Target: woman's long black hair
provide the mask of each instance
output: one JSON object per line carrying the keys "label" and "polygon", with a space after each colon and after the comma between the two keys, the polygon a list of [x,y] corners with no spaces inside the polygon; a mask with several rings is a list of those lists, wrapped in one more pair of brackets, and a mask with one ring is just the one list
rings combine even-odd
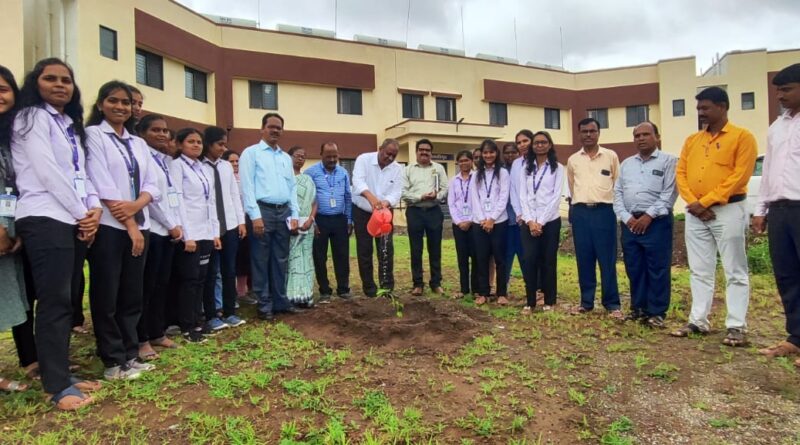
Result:
{"label": "woman's long black hair", "polygon": [[19,108],[20,91],[12,72],[4,66],[0,65],[0,76],[11,88],[14,99],[14,105],[6,112],[0,115],[0,145],[9,147],[10,145],[13,122]]}
{"label": "woman's long black hair", "polygon": [[531,142],[531,146],[528,151],[526,157],[526,171],[529,176],[533,172],[536,161],[536,154],[534,150],[533,141],[536,136],[541,135],[545,137],[549,143],[550,147],[547,153],[547,158],[552,174],[556,171],[558,164],[557,154],[555,148],[551,135],[545,131],[538,131],[530,137]]}
{"label": "woman's long black hair", "polygon": [[[485,175],[486,167],[485,163],[483,159],[482,152],[487,148],[488,148],[496,153],[500,152],[495,142],[491,139],[487,139],[482,142],[480,147],[481,151],[481,156],[478,162],[477,173],[477,179],[476,183],[481,183],[485,181]],[[494,174],[492,180],[497,180],[499,183],[499,175],[498,160],[496,157],[493,167]],[[499,157],[499,153],[497,156]]]}
{"label": "woman's long black hair", "polygon": [[72,129],[80,138],[81,145],[86,149],[84,122],[84,109],[81,102],[81,92],[75,79],[74,72],[70,66],[63,61],[57,58],[47,58],[41,60],[36,64],[31,72],[26,75],[18,99],[20,109],[19,113],[23,120],[21,135],[25,136],[32,129],[33,123],[31,117],[33,111],[33,107],[41,107],[45,103],[39,92],[38,80],[46,67],[53,65],[60,65],[65,67],[68,71],[73,81],[73,94],[70,102],[65,105],[63,112],[73,120]]}
{"label": "woman's long black hair", "polygon": [[[103,101],[117,90],[123,90],[131,102],[133,100],[131,87],[128,84],[117,80],[112,80],[102,85],[99,90],[86,125],[87,126],[100,125],[105,118],[103,111],[101,109]],[[131,107],[131,114],[124,124],[125,129],[130,133],[133,133],[136,122]]]}

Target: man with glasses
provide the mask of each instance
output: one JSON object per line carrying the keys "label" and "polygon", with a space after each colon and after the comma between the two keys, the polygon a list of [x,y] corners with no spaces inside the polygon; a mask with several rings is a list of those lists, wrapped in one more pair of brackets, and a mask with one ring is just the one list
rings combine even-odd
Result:
{"label": "man with glasses", "polygon": [[600,133],[599,122],[593,118],[585,118],[578,123],[578,127],[582,148],[568,159],[567,168],[567,176],[571,199],[571,220],[581,295],[581,304],[570,312],[574,315],[587,313],[593,310],[597,284],[595,268],[598,262],[601,273],[601,300],[610,317],[621,321],[624,317],[621,311],[616,272],[617,242],[616,217],[612,208],[614,197],[613,188],[619,172],[619,160],[615,152],[600,146],[598,142]]}
{"label": "man with glasses", "polygon": [[407,205],[406,216],[409,240],[413,286],[412,295],[419,296],[423,291],[423,264],[422,259],[423,237],[427,237],[427,245],[430,267],[430,287],[433,292],[439,294],[443,293],[441,267],[441,242],[444,216],[439,203],[447,197],[448,181],[443,166],[432,161],[433,143],[427,139],[422,139],[416,142],[416,163],[406,166],[402,198]]}

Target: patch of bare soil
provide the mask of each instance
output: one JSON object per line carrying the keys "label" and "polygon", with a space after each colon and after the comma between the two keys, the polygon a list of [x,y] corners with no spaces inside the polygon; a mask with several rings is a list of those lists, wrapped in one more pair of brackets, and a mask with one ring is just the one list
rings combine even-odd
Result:
{"label": "patch of bare soil", "polygon": [[289,323],[309,338],[336,347],[347,345],[354,347],[379,347],[382,351],[391,352],[413,348],[419,353],[451,353],[472,339],[489,321],[490,317],[483,311],[466,308],[456,302],[440,301],[432,302],[425,298],[403,297],[402,317],[398,317],[394,308],[386,297],[372,298],[358,298],[351,301],[336,301],[332,304],[321,305],[300,317],[292,318]]}

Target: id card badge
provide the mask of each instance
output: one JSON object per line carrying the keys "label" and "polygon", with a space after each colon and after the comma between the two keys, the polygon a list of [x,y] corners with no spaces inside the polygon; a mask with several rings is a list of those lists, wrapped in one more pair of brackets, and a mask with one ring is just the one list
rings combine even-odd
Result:
{"label": "id card badge", "polygon": [[170,208],[175,208],[179,206],[178,192],[173,188],[175,187],[170,187],[168,190],[167,199],[168,197],[168,204]]}
{"label": "id card badge", "polygon": [[85,179],[80,175],[76,175],[74,179],[74,186],[76,191],[81,199],[84,199],[88,196],[86,188]]}
{"label": "id card badge", "polygon": [[335,208],[337,204],[336,199],[332,197],[331,199],[330,197],[330,206],[331,208]]}
{"label": "id card badge", "polygon": [[5,188],[5,194],[0,195],[0,217],[5,217],[14,218],[16,209],[17,197],[11,194],[12,190],[11,188]]}
{"label": "id card badge", "polygon": [[462,217],[467,218],[471,218],[471,208],[469,204],[464,204],[462,207],[461,211]]}
{"label": "id card badge", "polygon": [[489,199],[485,199],[483,202],[483,208],[484,212],[488,212],[492,210],[493,204],[491,200]]}

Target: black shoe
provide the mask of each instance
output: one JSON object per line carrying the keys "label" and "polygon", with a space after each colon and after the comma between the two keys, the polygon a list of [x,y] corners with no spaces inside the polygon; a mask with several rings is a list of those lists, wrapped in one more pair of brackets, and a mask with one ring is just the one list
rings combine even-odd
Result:
{"label": "black shoe", "polygon": [[349,292],[346,292],[338,294],[338,297],[342,299],[347,300],[352,298],[352,294]]}
{"label": "black shoe", "polygon": [[258,311],[258,316],[257,314],[258,319],[266,321],[274,321],[274,316],[272,312],[268,312]]}
{"label": "black shoe", "polygon": [[204,337],[214,336],[220,332],[214,330],[209,327],[207,323],[204,323],[204,324],[200,331],[201,335],[206,336]]}
{"label": "black shoe", "polygon": [[332,296],[331,294],[320,294],[320,295],[317,301],[318,304],[326,304],[330,303]]}
{"label": "black shoe", "polygon": [[624,317],[623,321],[640,321],[644,322],[647,318],[646,315],[641,312],[637,310],[631,312]]}
{"label": "black shoe", "polygon": [[200,331],[196,330],[187,331],[182,333],[183,338],[188,342],[195,343],[205,343],[207,340],[204,335]]}
{"label": "black shoe", "polygon": [[281,313],[290,314],[298,314],[302,312],[303,312],[303,310],[295,306],[290,306],[285,309],[279,312]]}

